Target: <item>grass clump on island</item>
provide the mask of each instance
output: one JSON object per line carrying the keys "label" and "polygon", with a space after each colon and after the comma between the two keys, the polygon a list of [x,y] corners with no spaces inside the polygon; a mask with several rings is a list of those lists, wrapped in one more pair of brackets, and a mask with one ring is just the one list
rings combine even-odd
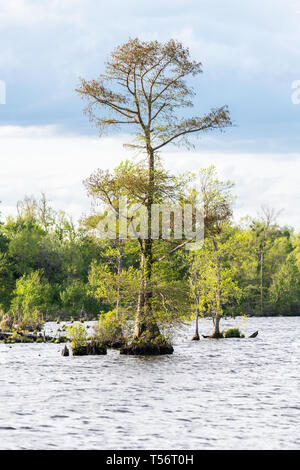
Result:
{"label": "grass clump on island", "polygon": [[242,334],[238,328],[231,328],[223,332],[223,337],[226,338],[244,338],[245,336],[246,335]]}
{"label": "grass clump on island", "polygon": [[92,355],[103,355],[107,354],[107,349],[105,345],[101,344],[98,340],[96,336],[89,338],[86,330],[84,326],[80,323],[76,323],[67,327],[67,338],[71,344],[71,348],[73,356]]}
{"label": "grass clump on island", "polygon": [[126,337],[123,330],[125,323],[126,323],[123,317],[121,318],[117,318],[115,309],[114,310],[101,315],[100,315],[97,327],[95,329],[95,337],[98,342],[110,348],[118,349],[122,347],[126,344]]}

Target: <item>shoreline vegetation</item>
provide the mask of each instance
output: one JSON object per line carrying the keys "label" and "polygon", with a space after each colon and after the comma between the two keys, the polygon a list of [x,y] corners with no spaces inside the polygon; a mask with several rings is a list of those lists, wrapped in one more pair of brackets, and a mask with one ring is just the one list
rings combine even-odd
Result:
{"label": "shoreline vegetation", "polygon": [[[68,343],[73,355],[100,355],[107,354],[107,349],[116,349],[120,350],[120,354],[127,354],[128,344],[135,343],[123,337],[117,341],[112,342],[110,338],[104,338],[103,333],[99,333],[99,324],[94,327],[91,335],[88,334],[89,324],[84,325],[84,321],[71,323],[68,326],[65,322],[58,325],[60,327],[51,335],[46,335],[44,331],[27,332],[14,330],[10,331],[0,331],[0,343],[10,344],[47,343],[56,343],[54,344]],[[218,337],[201,335],[204,339],[222,339],[229,338],[242,339],[246,337],[237,327],[233,327],[226,330],[221,331]],[[162,339],[155,344],[152,343],[152,348],[151,355],[172,354],[174,350],[166,340],[163,348],[161,345],[163,341]],[[62,351],[62,356],[69,356],[70,352],[66,344]],[[259,335],[257,330],[247,338],[255,338]],[[138,349],[137,355],[147,355],[148,353]],[[200,340],[200,337],[196,338],[194,337],[190,340]]]}
{"label": "shoreline vegetation", "polygon": [[[300,315],[300,233],[278,224],[276,211],[264,207],[256,218],[246,217],[238,223],[233,221],[233,182],[220,180],[213,166],[180,175],[173,175],[164,168],[161,152],[171,144],[193,147],[195,136],[212,131],[222,131],[232,126],[228,105],[211,109],[203,116],[194,116],[188,112],[193,106],[194,92],[188,81],[203,72],[201,63],[191,59],[189,49],[177,41],[171,40],[163,43],[133,39],[113,50],[106,64],[105,72],[96,80],[82,80],[76,91],[85,101],[85,112],[101,132],[124,126],[133,134],[133,141],[125,145],[139,155],[138,159],[124,161],[112,171],[97,169],[84,183],[88,195],[93,199],[96,210],[75,223],[65,212],[54,210],[43,193],[40,200],[28,196],[17,203],[17,217],[8,217],[0,223],[0,340],[6,342],[63,342],[67,336],[74,354],[106,354],[108,347],[118,348],[122,354],[143,355],[172,354],[172,332],[185,323],[193,321],[195,326],[194,340],[200,339],[198,323],[200,317],[212,318],[211,338],[243,338],[238,329],[221,331],[222,317]],[[196,237],[186,234],[187,217],[184,211],[186,205],[190,205],[192,225],[197,229],[197,206],[203,207],[204,242],[198,250],[187,249]],[[174,213],[170,209],[167,233],[162,217],[158,223],[159,233],[155,237],[151,231],[154,206],[171,207],[175,202],[180,209],[180,225],[176,223]],[[68,318],[72,323],[60,337],[48,339],[40,332],[46,321],[60,321]],[[91,338],[81,323],[90,319],[98,319],[98,327]],[[108,237],[112,221],[107,218],[108,209],[117,215],[114,230],[116,237]],[[124,216],[119,202],[125,197],[132,211]],[[104,224],[106,236],[99,236],[99,224]],[[131,238],[124,237],[124,225]]]}

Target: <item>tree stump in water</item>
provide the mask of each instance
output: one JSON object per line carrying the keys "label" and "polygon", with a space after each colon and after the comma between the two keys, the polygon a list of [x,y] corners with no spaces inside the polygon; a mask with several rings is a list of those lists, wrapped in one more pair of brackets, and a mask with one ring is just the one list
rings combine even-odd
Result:
{"label": "tree stump in water", "polygon": [[63,349],[61,354],[62,354],[63,357],[65,357],[69,356],[69,350],[67,346],[65,345]]}
{"label": "tree stump in water", "polygon": [[249,336],[249,338],[253,338],[257,337],[258,333],[258,331],[255,332]]}

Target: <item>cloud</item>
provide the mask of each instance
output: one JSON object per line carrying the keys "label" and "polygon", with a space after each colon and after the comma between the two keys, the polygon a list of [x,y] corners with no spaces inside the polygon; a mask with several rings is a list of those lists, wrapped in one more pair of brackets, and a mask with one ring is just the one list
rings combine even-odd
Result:
{"label": "cloud", "polygon": [[99,139],[87,118],[82,116],[82,102],[74,92],[80,76],[95,78],[103,69],[107,56],[114,47],[132,37],[163,40],[175,37],[190,47],[193,58],[203,61],[204,73],[192,82],[196,93],[194,113],[201,114],[213,106],[229,105],[233,120],[238,126],[226,131],[225,135],[208,135],[196,142],[196,152],[186,153],[171,147],[165,155],[166,163],[172,170],[181,171],[215,164],[222,175],[236,181],[236,191],[239,197],[236,207],[236,214],[256,213],[262,203],[284,209],[280,221],[299,227],[298,209],[299,205],[298,185],[300,136],[299,129],[300,105],[296,106],[291,103],[292,82],[300,79],[300,13],[299,0],[223,0],[186,0],[173,0],[145,2],[113,0],[105,4],[95,0],[0,0],[0,79],[6,82],[6,105],[0,105],[0,152],[1,210],[6,214],[14,211],[16,202],[24,196],[45,191],[56,207],[68,210],[77,217],[91,206],[82,186],[82,179],[98,167],[111,167],[130,155],[121,146],[125,136]]}
{"label": "cloud", "polygon": [[[0,208],[3,215],[16,214],[16,203],[26,195],[38,197],[41,192],[45,192],[48,198],[56,209],[63,209],[77,218],[91,210],[91,203],[86,194],[82,183],[83,179],[89,176],[96,168],[111,169],[118,165],[121,161],[132,157],[132,153],[124,149],[123,144],[131,139],[129,135],[102,138],[65,135],[58,129],[46,126],[25,128],[17,127],[0,127],[1,149],[0,163],[1,199],[2,203]],[[197,150],[192,152],[170,150],[162,155],[165,165],[171,172],[180,173],[190,170],[194,171],[214,164],[222,178],[230,179],[236,183],[235,192],[238,197],[235,209],[236,219],[247,214],[255,217],[263,204],[278,210],[283,209],[279,222],[300,228],[298,177],[300,170],[300,155],[295,153],[285,154],[270,154],[229,152]]]}
{"label": "cloud", "polygon": [[45,0],[41,2],[38,0],[11,0],[8,2],[4,0],[0,0],[0,12],[1,10],[0,23],[4,26],[10,25],[13,26],[30,26],[39,25],[42,23],[61,22],[69,24],[78,25],[82,24],[83,13],[88,1],[86,2],[82,0]]}
{"label": "cloud", "polygon": [[[299,22],[300,12],[296,1],[246,0],[242,3],[235,0],[204,0],[200,2],[190,0],[184,4],[180,1],[158,1],[146,2],[113,0],[107,4],[92,0],[14,0],[8,1],[0,0],[1,80],[7,82],[7,106],[0,110],[0,123],[5,124],[26,125],[59,124],[70,130],[88,132],[89,122],[81,119],[82,103],[74,92],[80,75],[91,79],[98,76],[109,53],[116,45],[127,40],[129,36],[165,40],[175,36],[191,47],[192,55],[204,63],[204,74],[193,83],[197,95],[195,113],[226,102],[234,112],[233,116],[240,126],[235,132],[243,139],[249,139],[249,132],[260,133],[262,124],[268,133],[267,137],[290,137],[291,145],[297,148],[296,134],[289,124],[297,119],[296,111],[290,103],[291,82],[300,78]],[[285,129],[277,128],[284,123]]]}

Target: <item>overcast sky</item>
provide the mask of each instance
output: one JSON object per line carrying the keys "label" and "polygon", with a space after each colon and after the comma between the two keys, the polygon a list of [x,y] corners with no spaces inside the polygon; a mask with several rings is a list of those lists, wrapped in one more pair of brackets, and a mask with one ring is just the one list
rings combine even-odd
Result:
{"label": "overcast sky", "polygon": [[203,63],[204,73],[192,83],[197,94],[194,113],[200,114],[215,106],[229,105],[235,126],[222,135],[215,133],[197,140],[195,151],[187,152],[171,148],[163,154],[166,166],[176,172],[215,164],[221,176],[232,179],[236,184],[235,192],[238,196],[236,211],[237,216],[256,215],[262,204],[283,210],[278,221],[300,228],[300,193],[298,184],[300,171],[300,106],[292,103],[292,83],[300,78],[300,0],[176,0],[128,1],[74,0],[0,0],[0,80],[6,83],[6,104],[0,104],[0,151],[1,211],[3,215],[14,214],[17,201],[27,195],[38,195],[43,190],[55,207],[66,210],[76,218],[89,211],[90,203],[84,191],[82,180],[98,167],[111,168],[130,155],[121,145],[130,136],[114,135],[100,139],[82,112],[83,101],[73,92],[80,76],[94,78],[103,71],[103,65],[110,51],[130,37],[164,40],[171,38],[178,39],[191,48],[192,56]]}

